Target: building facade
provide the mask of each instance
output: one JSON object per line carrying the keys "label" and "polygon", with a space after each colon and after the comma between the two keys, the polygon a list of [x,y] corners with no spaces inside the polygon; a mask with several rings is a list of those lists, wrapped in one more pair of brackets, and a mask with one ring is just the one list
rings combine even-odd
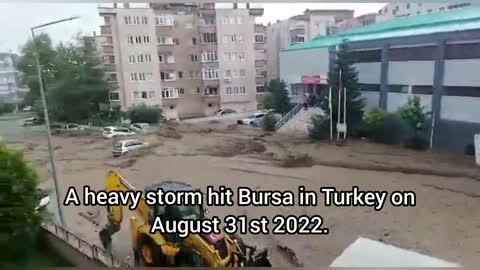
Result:
{"label": "building facade", "polygon": [[233,8],[217,9],[212,3],[194,4],[152,3],[147,7],[139,8],[117,4],[110,8],[99,7],[99,13],[104,19],[104,23],[101,27],[100,43],[105,70],[110,81],[116,86],[110,97],[112,105],[125,109],[140,103],[152,106],[161,106],[167,119],[172,119],[196,117],[214,114],[219,109],[232,109],[238,112],[255,110],[257,106],[256,97],[255,52],[254,40],[255,36],[255,17],[263,15],[263,9],[246,7],[241,9],[235,4]]}
{"label": "building facade", "polygon": [[[321,75],[327,73],[334,61],[336,45],[346,39],[349,44],[355,64],[362,94],[366,102],[366,109],[373,107],[380,107],[389,112],[394,112],[407,103],[410,96],[418,96],[426,110],[431,112],[432,141],[433,147],[463,152],[466,145],[473,143],[473,134],[480,132],[480,80],[478,74],[480,66],[480,9],[471,9],[435,13],[410,17],[399,18],[350,31],[344,35],[337,35],[289,47],[281,53],[281,78],[286,81],[291,97],[297,100],[312,88],[311,84],[301,82],[304,75]],[[313,86],[317,89],[326,89],[327,83],[323,81]],[[313,58],[322,60],[313,62],[304,60]]]}
{"label": "building facade", "polygon": [[17,103],[21,101],[20,100],[26,93],[29,89],[24,88],[19,85],[19,73],[16,68],[18,60],[18,55],[13,53],[0,53],[0,98],[4,101]]}
{"label": "building facade", "polygon": [[417,15],[432,13],[436,12],[453,10],[463,8],[470,7],[478,5],[478,4],[468,2],[450,3],[443,2],[437,3],[429,3],[417,2],[415,3],[394,3],[388,4],[378,11],[378,16],[377,20],[380,21],[392,19],[398,17],[403,17]]}
{"label": "building facade", "polygon": [[266,80],[279,79],[279,54],[282,49],[290,45],[308,41],[318,37],[334,34],[336,30],[336,24],[344,20],[353,19],[354,10],[310,10],[306,9],[303,14],[292,17],[286,20],[278,21],[276,23],[268,25],[266,30],[267,50],[267,68],[268,72]]}

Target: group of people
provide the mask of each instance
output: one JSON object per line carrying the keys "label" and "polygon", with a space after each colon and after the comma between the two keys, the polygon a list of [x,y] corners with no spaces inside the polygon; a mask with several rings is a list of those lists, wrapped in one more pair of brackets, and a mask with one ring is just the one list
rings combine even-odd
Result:
{"label": "group of people", "polygon": [[307,107],[312,107],[316,105],[317,101],[317,97],[313,94],[308,92],[306,93],[305,94],[304,107],[305,110],[309,108]]}

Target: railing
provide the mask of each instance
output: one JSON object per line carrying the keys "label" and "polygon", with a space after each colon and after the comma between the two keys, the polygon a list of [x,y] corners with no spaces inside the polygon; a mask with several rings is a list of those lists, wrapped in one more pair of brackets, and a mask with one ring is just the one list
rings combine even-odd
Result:
{"label": "railing", "polygon": [[93,261],[98,262],[108,267],[131,267],[131,265],[115,257],[108,251],[96,245],[93,245],[80,238],[74,234],[55,224],[50,222],[43,222],[41,226],[44,229],[76,250]]}
{"label": "railing", "polygon": [[280,119],[275,125],[275,131],[277,131],[294,116],[300,111],[303,105],[299,103]]}

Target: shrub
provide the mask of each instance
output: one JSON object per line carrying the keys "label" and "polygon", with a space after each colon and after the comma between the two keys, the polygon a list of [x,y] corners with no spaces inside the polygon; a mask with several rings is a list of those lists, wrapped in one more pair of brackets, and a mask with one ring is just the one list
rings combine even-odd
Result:
{"label": "shrub", "polygon": [[261,130],[274,132],[275,130],[275,125],[277,122],[277,118],[273,113],[269,113],[265,115],[261,121],[261,128],[263,129]]}
{"label": "shrub", "polygon": [[427,114],[424,110],[424,106],[421,106],[420,102],[420,98],[416,96],[410,97],[407,104],[401,107],[398,111],[400,118],[404,120],[413,130],[418,131],[423,131],[427,128],[426,124]]}
{"label": "shrub", "polygon": [[429,148],[429,141],[426,136],[421,135],[420,133],[417,133],[413,135],[413,136],[406,140],[405,145],[406,148],[408,148],[416,150],[425,150]]}
{"label": "shrub", "polygon": [[0,103],[0,115],[6,113],[10,113],[14,111],[15,109],[15,105],[10,103]]}
{"label": "shrub", "polygon": [[321,140],[326,139],[330,137],[330,122],[328,117],[320,115],[316,114],[318,115],[313,115],[310,120],[310,123],[307,128],[308,134],[309,137],[315,140]]}
{"label": "shrub", "polygon": [[271,92],[267,92],[261,97],[260,102],[262,106],[262,109],[269,110],[274,108],[273,103],[273,96]]}
{"label": "shrub", "polygon": [[381,108],[375,107],[365,112],[363,116],[363,120],[365,124],[370,125],[377,126],[375,125],[383,124],[384,121],[387,116],[387,113],[383,110]]}
{"label": "shrub", "polygon": [[403,142],[404,138],[408,137],[410,131],[407,124],[399,117],[395,114],[387,114],[387,115],[382,123],[377,125],[373,127],[371,138],[374,142],[389,144],[397,144]]}
{"label": "shrub", "polygon": [[37,188],[38,179],[36,174],[28,165],[21,153],[10,149],[5,145],[0,143],[0,181],[2,185],[2,193],[0,197],[0,217],[2,217],[2,228],[0,246],[4,260],[0,260],[2,263],[10,260],[14,261],[18,259],[20,261],[29,255],[33,248],[38,236],[41,219],[41,214],[35,211],[38,202],[37,199],[38,195]]}
{"label": "shrub", "polygon": [[142,104],[133,107],[129,109],[128,114],[129,117],[132,123],[139,122],[143,122],[152,124],[156,124],[160,122],[161,121],[163,117],[161,108],[155,107],[149,107],[144,104]]}

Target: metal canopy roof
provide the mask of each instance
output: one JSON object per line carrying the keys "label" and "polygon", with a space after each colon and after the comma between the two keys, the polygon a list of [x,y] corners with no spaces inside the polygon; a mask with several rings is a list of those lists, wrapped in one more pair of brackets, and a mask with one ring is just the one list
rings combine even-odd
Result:
{"label": "metal canopy roof", "polygon": [[367,26],[346,31],[330,36],[323,36],[306,42],[293,45],[281,50],[288,51],[310,49],[334,46],[342,42],[342,40],[353,41],[359,41],[411,36],[418,35],[423,35],[444,32],[461,31],[475,29],[480,29],[480,8],[465,8],[459,10],[439,12],[428,14],[397,18],[388,21],[372,24]]}

